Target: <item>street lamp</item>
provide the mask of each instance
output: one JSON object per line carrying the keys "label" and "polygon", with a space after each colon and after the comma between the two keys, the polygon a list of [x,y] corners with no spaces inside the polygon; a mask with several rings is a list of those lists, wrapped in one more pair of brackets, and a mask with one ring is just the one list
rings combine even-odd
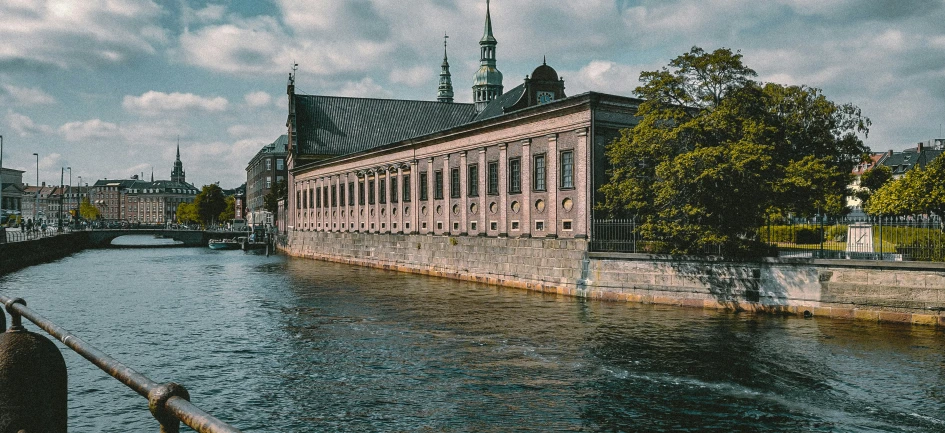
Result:
{"label": "street lamp", "polygon": [[78,193],[76,196],[76,200],[75,215],[74,219],[76,224],[75,227],[79,229],[79,222],[81,218],[80,216],[81,204],[81,196],[82,180],[82,176],[78,176]]}
{"label": "street lamp", "polygon": [[[75,194],[72,188],[72,174],[71,167],[67,167],[68,172],[69,170],[70,178],[69,176],[70,181],[69,190],[70,195],[68,202],[67,200],[67,204],[71,209],[72,202],[72,198],[71,196]],[[71,218],[71,213],[69,213],[70,215],[70,223],[73,218]]]}
{"label": "street lamp", "polygon": [[2,221],[3,209],[3,201],[2,194],[3,186],[2,179],[3,175],[2,164],[2,158],[3,154],[2,149],[3,138],[0,134],[0,243],[5,243],[6,241],[5,226]]}
{"label": "street lamp", "polygon": [[39,194],[40,194],[39,182],[38,177],[39,179],[38,167],[39,157],[38,153],[32,153],[36,158],[36,182],[35,186],[37,187],[37,192],[35,198],[33,213],[33,223],[36,224],[38,223],[37,219],[38,203]]}

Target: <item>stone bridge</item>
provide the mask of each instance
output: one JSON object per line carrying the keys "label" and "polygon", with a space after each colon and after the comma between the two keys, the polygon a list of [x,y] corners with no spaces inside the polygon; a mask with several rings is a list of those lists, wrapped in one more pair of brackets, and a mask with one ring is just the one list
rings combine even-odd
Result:
{"label": "stone bridge", "polygon": [[112,240],[121,236],[132,235],[161,235],[167,238],[182,242],[182,247],[188,247],[207,246],[209,240],[215,236],[220,238],[222,233],[194,230],[147,229],[98,229],[82,232],[88,235],[89,242],[89,246],[93,248],[106,248],[111,246]]}

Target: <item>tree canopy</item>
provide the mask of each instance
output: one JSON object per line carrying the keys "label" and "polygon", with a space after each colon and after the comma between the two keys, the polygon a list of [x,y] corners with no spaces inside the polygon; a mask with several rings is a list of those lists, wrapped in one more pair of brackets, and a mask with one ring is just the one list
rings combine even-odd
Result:
{"label": "tree canopy", "polygon": [[222,189],[216,184],[204,185],[201,192],[197,194],[193,203],[196,209],[196,212],[200,222],[205,225],[209,225],[217,222],[220,215],[226,208],[226,201]]}
{"label": "tree canopy", "polygon": [[863,209],[869,214],[874,215],[895,216],[925,214],[932,214],[945,218],[945,159],[944,154],[937,157],[924,167],[917,167],[907,171],[905,175],[897,179],[886,182],[876,190],[865,204]]}
{"label": "tree canopy", "polygon": [[219,221],[228,221],[235,218],[235,197],[231,196],[227,196],[225,199],[225,203],[226,207],[220,214],[218,218]]}
{"label": "tree canopy", "polygon": [[743,64],[741,54],[722,48],[709,53],[696,46],[658,71],[642,72],[636,94],[645,100],[638,108],[639,124],[625,131],[607,147],[610,180],[600,188],[605,200],[597,209],[614,217],[636,216],[643,236],[666,244],[671,253],[694,253],[709,245],[724,245],[728,251],[740,251],[753,245],[753,237],[768,215],[790,212],[800,215],[844,213],[844,199],[852,168],[867,150],[859,136],[867,134],[870,121],[852,104],[839,105],[824,97],[817,88],[756,82],[756,72]]}
{"label": "tree canopy", "polygon": [[95,220],[99,218],[101,214],[100,210],[98,208],[91,204],[89,197],[84,197],[81,202],[79,209],[79,213],[81,217],[87,220]]}

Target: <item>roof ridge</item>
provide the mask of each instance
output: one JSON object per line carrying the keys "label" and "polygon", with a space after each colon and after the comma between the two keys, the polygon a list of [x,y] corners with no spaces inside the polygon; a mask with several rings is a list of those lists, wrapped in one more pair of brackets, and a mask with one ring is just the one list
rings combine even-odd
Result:
{"label": "roof ridge", "polygon": [[447,106],[451,105],[458,106],[471,106],[475,103],[464,103],[458,102],[446,103],[433,100],[406,99],[386,98],[353,97],[349,96],[320,95],[307,94],[298,94],[295,96],[309,96],[319,98],[344,99],[353,100],[376,101],[408,102],[415,102],[420,103],[435,104],[443,106]]}

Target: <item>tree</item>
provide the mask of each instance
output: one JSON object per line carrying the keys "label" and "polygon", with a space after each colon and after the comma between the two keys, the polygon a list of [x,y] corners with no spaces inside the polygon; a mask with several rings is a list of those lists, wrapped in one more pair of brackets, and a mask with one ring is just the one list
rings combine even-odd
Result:
{"label": "tree", "polygon": [[101,214],[100,210],[96,206],[92,205],[89,198],[85,197],[80,204],[79,214],[82,218],[88,220],[95,220],[99,218]]}
{"label": "tree", "polygon": [[235,197],[231,196],[225,197],[225,202],[226,206],[224,210],[220,213],[219,218],[218,216],[219,221],[227,221],[235,218]]}
{"label": "tree", "polygon": [[872,196],[883,186],[892,179],[892,171],[890,167],[886,166],[875,166],[861,174],[858,188],[853,191],[853,195],[860,200],[861,205],[865,207]]}
{"label": "tree", "polygon": [[817,88],[756,83],[754,71],[743,64],[741,55],[724,48],[708,53],[696,46],[659,71],[642,72],[636,94],[645,100],[638,108],[639,124],[625,131],[607,147],[610,180],[599,189],[605,198],[597,209],[613,217],[636,216],[644,237],[662,242],[673,253],[695,253],[710,245],[724,245],[730,253],[744,252],[756,244],[753,238],[769,214],[789,212],[806,216],[823,212],[837,214],[844,212],[844,198],[852,169],[866,149],[858,135],[868,133],[869,122],[854,105],[838,105],[825,98]]}
{"label": "tree", "polygon": [[869,214],[874,215],[895,216],[925,214],[932,214],[945,218],[945,159],[942,154],[937,157],[924,167],[917,167],[910,170],[902,177],[885,183],[871,196],[863,209]]}
{"label": "tree", "polygon": [[268,211],[272,213],[274,221],[278,220],[278,204],[279,200],[285,200],[288,194],[287,181],[283,179],[284,180],[278,180],[270,190],[264,197],[264,208]]}
{"label": "tree", "polygon": [[195,197],[194,204],[198,218],[198,221],[204,225],[209,225],[217,221],[218,216],[226,209],[226,202],[221,188],[217,184],[204,185],[200,193]]}
{"label": "tree", "polygon": [[177,216],[177,221],[180,223],[194,223],[199,222],[199,216],[196,210],[196,206],[192,203],[179,203],[176,214]]}

